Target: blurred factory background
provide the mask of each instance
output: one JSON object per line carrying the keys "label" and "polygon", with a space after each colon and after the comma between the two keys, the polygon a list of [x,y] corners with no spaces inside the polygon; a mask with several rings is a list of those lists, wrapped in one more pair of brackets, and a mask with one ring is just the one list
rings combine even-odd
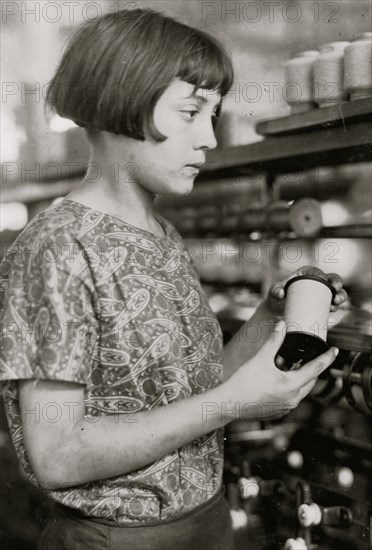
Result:
{"label": "blurred factory background", "polygon": [[[149,7],[168,13],[219,38],[232,55],[236,72],[235,83],[226,99],[218,129],[218,149],[212,153],[190,196],[177,200],[159,199],[159,210],[177,225],[192,255],[227,340],[253,310],[270,285],[304,265],[314,265],[328,272],[338,272],[343,278],[351,300],[344,309],[333,316],[329,339],[342,349],[332,374],[325,376],[313,396],[282,422],[233,423],[227,432],[225,481],[236,527],[237,549],[273,550],[278,548],[333,550],[371,550],[372,501],[371,364],[372,320],[371,255],[372,200],[371,181],[372,139],[371,126],[372,110],[370,93],[351,102],[349,97],[324,109],[294,114],[285,69],[292,54],[302,51],[318,51],[323,44],[352,40],[371,31],[371,5],[369,1],[298,2],[172,1],[87,1],[71,2],[2,2],[1,202],[0,207],[1,257],[33,216],[70,191],[81,179],[88,161],[88,146],[83,129],[44,110],[44,97],[66,41],[80,22],[111,10]],[[49,503],[27,483],[15,457],[3,412],[0,421],[0,537],[3,549],[34,549]],[[319,525],[313,517],[314,503],[323,511]]]}

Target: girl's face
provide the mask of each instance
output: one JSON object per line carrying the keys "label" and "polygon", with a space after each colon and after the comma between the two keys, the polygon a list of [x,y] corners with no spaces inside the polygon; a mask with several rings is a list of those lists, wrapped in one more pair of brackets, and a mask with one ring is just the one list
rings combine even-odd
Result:
{"label": "girl's face", "polygon": [[152,194],[175,194],[180,195],[187,194],[192,190],[195,179],[199,172],[201,166],[205,161],[205,155],[207,150],[215,148],[217,144],[214,133],[213,126],[217,118],[216,112],[221,102],[221,95],[217,92],[201,88],[194,93],[194,86],[186,82],[175,79],[160,98],[154,109],[153,117],[155,126],[167,139],[161,142],[148,138],[144,141],[131,140],[129,155],[132,162],[136,163],[137,171],[135,178],[137,184]]}

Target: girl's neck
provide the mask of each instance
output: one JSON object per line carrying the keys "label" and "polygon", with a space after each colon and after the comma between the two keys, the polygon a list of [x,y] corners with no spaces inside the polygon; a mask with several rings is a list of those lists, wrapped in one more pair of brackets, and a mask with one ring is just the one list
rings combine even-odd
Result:
{"label": "girl's neck", "polygon": [[150,232],[158,236],[164,236],[164,230],[161,225],[156,219],[154,212],[154,204],[155,196],[151,196],[148,192],[128,183],[124,183],[119,190],[108,181],[101,177],[97,182],[92,180],[87,173],[83,180],[73,191],[68,194],[66,198],[79,202],[89,207],[121,219],[129,224]]}
{"label": "girl's neck", "polygon": [[153,233],[158,236],[164,236],[164,230],[154,216],[154,197],[149,190],[142,187],[138,182],[133,171],[134,164],[131,160],[131,149],[134,141],[124,136],[115,136],[106,132],[99,132],[91,142],[91,153],[86,174],[83,180],[67,197],[95,209],[122,219],[132,225]]}

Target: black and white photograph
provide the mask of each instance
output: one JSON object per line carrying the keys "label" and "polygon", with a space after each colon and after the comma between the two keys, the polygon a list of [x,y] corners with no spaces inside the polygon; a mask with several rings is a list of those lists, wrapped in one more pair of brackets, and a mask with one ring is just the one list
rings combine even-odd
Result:
{"label": "black and white photograph", "polygon": [[372,550],[372,4],[370,0],[57,0],[1,0],[0,365],[0,546],[2,550]]}

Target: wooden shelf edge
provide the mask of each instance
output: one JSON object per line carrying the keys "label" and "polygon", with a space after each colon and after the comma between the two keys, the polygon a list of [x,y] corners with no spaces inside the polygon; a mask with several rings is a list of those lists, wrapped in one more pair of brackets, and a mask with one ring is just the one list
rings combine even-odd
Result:
{"label": "wooden shelf edge", "polygon": [[299,133],[315,129],[322,127],[326,128],[331,126],[342,125],[348,120],[360,118],[372,118],[372,97],[368,97],[359,100],[342,102],[336,105],[324,108],[315,108],[308,112],[296,114],[291,114],[283,117],[273,118],[261,121],[256,124],[256,132],[263,136],[284,135],[288,133]]}
{"label": "wooden shelf edge", "polygon": [[206,179],[217,176],[222,177],[231,170],[266,171],[274,173],[287,173],[314,167],[348,163],[353,162],[363,162],[372,160],[372,125],[365,121],[352,123],[346,127],[330,128],[302,134],[269,137],[255,143],[211,151],[207,156],[207,168],[200,177]]}

